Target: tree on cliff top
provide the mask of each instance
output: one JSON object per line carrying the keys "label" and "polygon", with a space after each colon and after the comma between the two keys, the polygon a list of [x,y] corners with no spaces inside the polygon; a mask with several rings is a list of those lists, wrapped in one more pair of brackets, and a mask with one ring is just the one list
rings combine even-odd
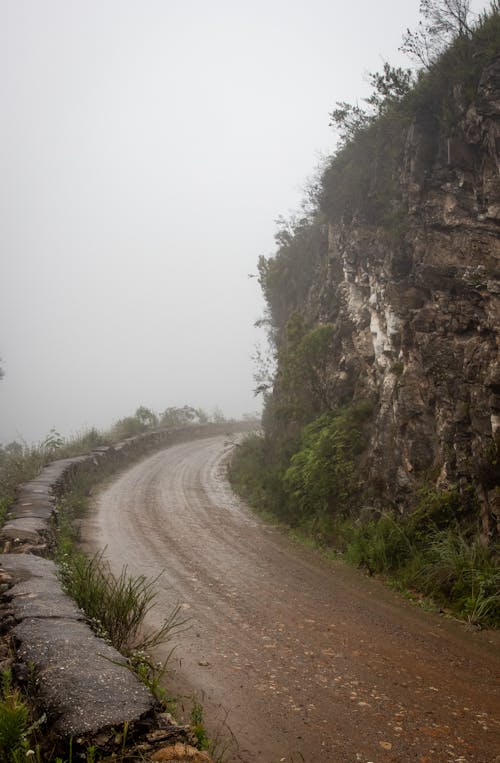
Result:
{"label": "tree on cliff top", "polygon": [[472,34],[470,0],[420,0],[420,13],[422,17],[416,30],[407,29],[400,50],[428,69],[434,64],[445,48],[455,39],[461,37],[468,37]]}
{"label": "tree on cliff top", "polygon": [[373,93],[363,101],[368,105],[364,107],[343,102],[336,102],[336,107],[330,114],[330,125],[338,133],[342,147],[353,140],[372,123],[405,97],[411,89],[414,83],[414,76],[412,70],[399,67],[393,67],[385,61],[382,72],[369,73],[369,79]]}
{"label": "tree on cliff top", "polygon": [[[422,17],[416,30],[407,29],[400,50],[415,60],[426,69],[430,69],[450,43],[457,38],[470,37],[473,31],[470,19],[470,0],[421,0],[419,11]],[[362,106],[345,102],[336,102],[336,108],[330,113],[330,125],[338,133],[342,147],[353,140],[373,122],[406,97],[416,82],[414,74],[411,70],[393,66],[386,62],[381,72],[369,73],[369,82],[373,93],[367,98],[363,99],[367,106]],[[492,10],[499,4],[497,0],[492,5]]]}

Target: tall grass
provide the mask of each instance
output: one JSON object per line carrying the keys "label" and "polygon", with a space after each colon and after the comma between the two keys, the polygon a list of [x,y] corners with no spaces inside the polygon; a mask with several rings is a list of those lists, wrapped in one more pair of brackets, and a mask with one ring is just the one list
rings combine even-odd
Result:
{"label": "tall grass", "polygon": [[105,435],[100,433],[95,429],[91,429],[66,440],[52,430],[40,444],[34,445],[27,445],[23,443],[13,442],[5,446],[0,446],[0,526],[3,524],[8,508],[14,501],[17,486],[34,479],[39,475],[43,468],[56,459],[68,458],[85,453],[111,440]]}
{"label": "tall grass", "polygon": [[50,458],[45,450],[38,446],[28,446],[17,443],[13,443],[5,448],[0,448],[0,527],[3,523],[9,506],[14,501],[16,488],[20,484],[35,478],[50,460]]}
{"label": "tall grass", "polygon": [[156,585],[158,578],[149,581],[145,576],[130,576],[125,566],[118,576],[113,575],[101,552],[89,558],[78,552],[71,556],[60,566],[63,585],[65,589],[83,611],[96,632],[105,638],[119,651],[129,655],[139,651],[145,651],[169,640],[174,630],[178,630],[185,623],[179,620],[179,607],[175,608],[164,620],[160,628],[155,631],[147,633],[143,631],[145,618],[155,604],[157,597]]}
{"label": "tall grass", "polygon": [[486,548],[477,536],[461,530],[457,524],[453,524],[444,529],[435,527],[424,536],[419,526],[410,518],[407,522],[385,515],[376,520],[365,522],[347,520],[336,525],[336,544],[341,547],[348,562],[365,569],[371,574],[387,574],[400,586],[422,592],[460,617],[477,626],[500,627],[500,547],[496,544]]}
{"label": "tall grass", "polygon": [[485,548],[477,538],[468,539],[454,527],[441,531],[436,531],[430,536],[421,568],[416,571],[415,582],[427,593],[442,600],[449,602],[471,622],[477,625],[485,624],[500,625],[500,569],[498,557],[494,556],[491,549]]}
{"label": "tall grass", "polygon": [[22,698],[19,690],[12,687],[12,679],[10,671],[3,671],[1,678],[0,719],[0,756],[3,761],[15,763],[25,756],[26,744],[26,739],[29,727],[29,720],[30,712],[29,708]]}
{"label": "tall grass", "polygon": [[341,531],[347,541],[346,556],[349,562],[366,568],[370,574],[394,571],[402,567],[410,556],[414,553],[415,549],[401,524],[388,514],[376,520],[371,520],[365,523],[355,523],[347,521],[340,526]]}

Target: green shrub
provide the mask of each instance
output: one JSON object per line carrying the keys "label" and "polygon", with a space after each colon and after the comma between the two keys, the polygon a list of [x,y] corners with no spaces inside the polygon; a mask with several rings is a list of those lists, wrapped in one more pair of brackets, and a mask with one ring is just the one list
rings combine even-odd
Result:
{"label": "green shrub", "polygon": [[276,447],[272,447],[269,439],[260,434],[252,433],[245,438],[235,449],[228,468],[228,478],[235,491],[260,513],[269,513],[283,519],[287,516],[286,499],[283,487],[283,478],[284,468],[282,464],[283,454],[277,453]]}
{"label": "green shrub", "polygon": [[324,514],[346,514],[355,506],[359,498],[361,487],[354,457],[363,450],[362,434],[362,423],[371,409],[364,403],[357,406],[340,410],[335,413],[324,414],[304,429],[301,448],[292,458],[283,480],[285,490],[289,500],[290,516],[299,521],[308,516],[318,516]]}
{"label": "green shrub", "polygon": [[430,534],[437,530],[443,530],[450,526],[456,527],[461,526],[464,532],[468,526],[471,535],[475,530],[475,519],[478,514],[477,499],[474,491],[470,488],[463,490],[461,494],[455,486],[442,490],[438,490],[432,486],[423,488],[418,492],[416,509],[408,516],[406,523],[407,532],[416,545],[427,544]]}
{"label": "green shrub", "polygon": [[[366,523],[356,523],[352,525],[346,551],[346,558],[352,563],[365,568],[371,573],[393,572],[401,568],[413,552],[413,548],[401,524],[389,515],[384,515],[377,520],[372,520]],[[344,530],[346,536],[348,531]]]}

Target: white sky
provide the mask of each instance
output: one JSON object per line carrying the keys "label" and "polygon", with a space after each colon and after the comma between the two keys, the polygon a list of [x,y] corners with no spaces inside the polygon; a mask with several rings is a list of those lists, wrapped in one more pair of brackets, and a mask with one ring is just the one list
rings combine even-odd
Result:
{"label": "white sky", "polygon": [[52,426],[66,436],[94,425],[101,428],[145,405],[159,411],[169,406],[189,404],[211,411],[217,404],[230,417],[255,410],[252,354],[259,335],[253,324],[263,309],[255,274],[258,255],[273,253],[276,217],[298,207],[303,182],[313,171],[320,153],[331,153],[335,142],[327,117],[337,100],[354,101],[367,93],[366,72],[381,69],[383,61],[410,65],[397,51],[404,28],[416,26],[419,0],[359,0],[354,4],[332,0],[183,0],[0,0],[0,351],[6,376],[0,383],[0,441],[42,439]]}

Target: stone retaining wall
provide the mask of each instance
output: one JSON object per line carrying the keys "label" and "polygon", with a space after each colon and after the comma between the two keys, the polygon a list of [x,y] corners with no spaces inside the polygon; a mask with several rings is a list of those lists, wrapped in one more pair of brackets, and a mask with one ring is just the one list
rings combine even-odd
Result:
{"label": "stone retaining wall", "polygon": [[56,503],[59,498],[71,489],[76,479],[84,473],[109,471],[110,467],[117,470],[143,457],[152,452],[177,443],[226,433],[232,434],[245,428],[245,424],[237,423],[226,423],[222,424],[208,424],[156,430],[131,437],[111,446],[99,447],[85,455],[55,461],[50,464],[33,480],[18,486],[16,498],[7,515],[7,520],[0,530],[0,542],[6,544],[3,551],[14,551],[19,547],[25,552],[43,556],[47,555],[53,542],[53,530],[57,515]]}
{"label": "stone retaining wall", "polygon": [[[97,477],[122,468],[154,451],[185,441],[240,431],[247,426],[240,424],[200,425],[148,432],[108,447],[100,447],[85,455],[56,461],[45,467],[37,478],[18,487],[15,501],[0,532],[0,540],[4,545],[4,553],[0,554],[1,633],[11,633],[15,642],[17,667],[22,672],[34,667],[39,687],[39,698],[48,717],[51,730],[60,738],[79,737],[81,744],[125,723],[145,728],[153,726],[152,716],[155,701],[152,695],[128,668],[122,656],[93,633],[75,604],[62,590],[54,562],[46,559],[55,543],[55,528],[57,524],[57,501],[74,486],[76,479],[91,471]],[[156,741],[172,738],[172,727],[163,720],[154,732]]]}

